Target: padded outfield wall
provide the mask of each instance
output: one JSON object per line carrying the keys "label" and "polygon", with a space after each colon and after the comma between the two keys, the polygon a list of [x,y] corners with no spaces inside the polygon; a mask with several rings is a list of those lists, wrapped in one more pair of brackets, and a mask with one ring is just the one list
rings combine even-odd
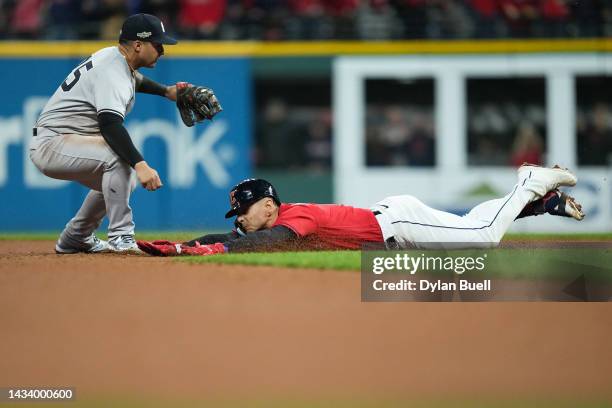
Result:
{"label": "padded outfield wall", "polygon": [[[612,42],[604,40],[527,41],[357,43],[353,42],[297,43],[221,43],[187,42],[171,48],[155,70],[146,70],[146,74],[159,81],[168,83],[185,80],[213,87],[224,105],[224,111],[215,122],[191,128],[183,127],[170,101],[146,95],[137,95],[138,102],[126,122],[129,132],[151,165],[159,170],[165,185],[162,190],[152,193],[139,189],[134,193],[133,206],[138,229],[222,229],[231,225],[223,219],[229,186],[241,179],[254,174],[251,153],[255,125],[252,89],[256,74],[253,66],[265,59],[267,67],[293,59],[306,68],[312,60],[327,61],[334,88],[335,141],[334,164],[334,201],[367,206],[377,198],[398,192],[413,194],[438,207],[459,212],[470,206],[475,199],[464,197],[471,187],[487,184],[489,191],[500,191],[513,180],[511,169],[465,168],[464,153],[452,154],[464,147],[461,90],[454,63],[467,57],[491,55],[500,60],[513,61],[519,55],[529,58],[553,54],[561,60],[570,60],[579,55],[603,61],[595,70],[608,76],[609,63],[606,56],[612,49]],[[61,228],[78,207],[86,190],[74,184],[50,180],[38,173],[27,158],[27,141],[38,113],[55,88],[84,56],[108,44],[98,42],[32,43],[2,42],[0,46],[0,72],[7,83],[0,109],[0,230],[53,230]],[[433,169],[397,168],[361,168],[364,147],[360,112],[364,102],[358,85],[348,83],[354,76],[355,63],[370,67],[361,73],[377,77],[376,70],[384,66],[382,76],[409,77],[417,65],[422,72],[417,76],[433,78],[436,98],[436,163]],[[612,230],[608,169],[604,168],[580,168],[579,173],[585,182],[576,190],[591,217],[578,230]],[[559,103],[569,105],[572,96],[567,90],[569,76],[547,76],[551,110],[550,129],[561,129],[559,141],[554,143],[549,138],[547,161],[557,160],[572,165],[575,147],[563,126],[571,126],[572,111],[560,112]],[[530,231],[551,229],[547,222],[536,222],[525,228]],[[511,75],[521,75],[521,66],[510,62]],[[574,230],[576,223],[555,223],[554,230],[561,224],[565,230]],[[403,60],[411,66],[394,65],[397,60]],[[294,196],[293,191],[286,191],[284,197]],[[274,172],[265,174],[274,182]],[[295,188],[300,189],[300,180],[295,180]]]}

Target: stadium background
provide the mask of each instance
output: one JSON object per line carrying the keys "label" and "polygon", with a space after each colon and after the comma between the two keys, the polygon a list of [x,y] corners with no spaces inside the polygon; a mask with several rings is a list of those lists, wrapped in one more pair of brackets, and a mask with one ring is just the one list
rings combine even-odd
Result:
{"label": "stadium background", "polygon": [[[525,161],[548,165],[558,162],[577,170],[582,180],[575,193],[584,203],[589,217],[582,224],[542,218],[516,224],[514,231],[600,231],[612,228],[608,171],[611,158],[611,130],[609,60],[610,9],[606,2],[527,1],[523,0],[485,1],[216,1],[2,1],[0,57],[0,72],[7,82],[0,113],[0,192],[11,199],[1,201],[1,231],[56,231],[77,209],[85,192],[80,186],[50,180],[39,174],[26,157],[29,131],[46,99],[80,59],[99,48],[112,43],[126,14],[147,11],[162,16],[169,30],[182,40],[177,47],[168,47],[156,70],[144,70],[155,79],[168,84],[183,79],[215,88],[226,110],[215,122],[190,129],[182,127],[170,102],[142,94],[127,121],[128,129],[150,163],[160,171],[166,187],[153,195],[137,189],[133,202],[138,230],[215,230],[229,227],[221,216],[226,205],[226,192],[232,184],[247,176],[265,177],[277,185],[284,200],[302,202],[338,202],[366,206],[387,195],[411,193],[433,206],[460,213],[480,201],[504,194],[514,181],[513,168]],[[351,69],[359,71],[351,82],[346,79]]]}
{"label": "stadium background", "polygon": [[[85,190],[45,178],[29,165],[26,146],[32,124],[46,99],[82,57],[113,43],[124,16],[137,12],[157,13],[181,40],[149,75],[168,84],[181,79],[214,87],[226,109],[213,123],[185,129],[169,101],[141,94],[127,122],[131,135],[163,177],[166,187],[154,194],[137,189],[133,201],[139,238],[185,240],[198,231],[229,227],[222,218],[229,185],[251,174],[273,180],[285,201],[337,201],[366,205],[388,193],[412,193],[431,204],[457,212],[502,192],[514,182],[514,166],[525,160],[547,164],[558,161],[579,172],[580,186],[572,190],[585,205],[589,217],[583,224],[544,216],[518,223],[519,231],[554,230],[552,235],[513,235],[503,242],[528,254],[508,263],[507,282],[532,288],[547,275],[558,276],[556,268],[526,277],[520,261],[532,262],[547,248],[602,248],[600,262],[609,259],[610,234],[558,234],[563,231],[610,231],[610,86],[611,4],[603,0],[287,0],[0,0],[0,74],[3,80],[0,121],[0,387],[74,386],[78,397],[71,407],[183,407],[202,406],[227,407],[612,407],[609,375],[612,359],[609,303],[552,303],[551,285],[562,290],[570,281],[545,282],[535,302],[361,303],[358,252],[242,254],[192,258],[166,258],[53,254],[56,235],[80,203]],[[587,299],[565,292],[565,300]],[[40,406],[20,402],[6,406]]]}

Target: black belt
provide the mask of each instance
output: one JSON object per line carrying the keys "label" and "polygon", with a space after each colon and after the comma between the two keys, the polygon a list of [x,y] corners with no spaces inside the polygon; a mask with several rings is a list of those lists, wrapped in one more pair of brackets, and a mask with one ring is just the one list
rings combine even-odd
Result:
{"label": "black belt", "polygon": [[[385,241],[385,245],[387,249],[392,250],[398,250],[400,249],[399,244],[396,239],[393,236],[388,238]],[[375,216],[381,215],[382,214],[379,210],[376,210],[372,211]]]}

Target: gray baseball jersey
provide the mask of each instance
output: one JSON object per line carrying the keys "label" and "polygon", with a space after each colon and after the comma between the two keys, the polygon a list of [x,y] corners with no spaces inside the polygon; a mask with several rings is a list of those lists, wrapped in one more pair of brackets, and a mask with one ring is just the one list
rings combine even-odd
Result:
{"label": "gray baseball jersey", "polygon": [[102,112],[111,112],[124,117],[129,113],[133,106],[135,98],[135,76],[117,47],[108,47],[98,51],[78,66],[57,89],[44,108],[35,126],[48,129],[58,134],[99,135],[100,132],[97,115]]}

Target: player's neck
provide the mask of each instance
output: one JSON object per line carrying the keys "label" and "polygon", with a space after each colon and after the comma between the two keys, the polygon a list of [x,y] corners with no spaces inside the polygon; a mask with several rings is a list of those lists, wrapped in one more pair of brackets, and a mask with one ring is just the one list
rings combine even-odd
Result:
{"label": "player's neck", "polygon": [[141,67],[137,64],[136,59],[137,55],[133,51],[126,47],[120,44],[118,47],[119,52],[122,54],[126,61],[129,67],[132,72],[136,71],[136,70]]}

